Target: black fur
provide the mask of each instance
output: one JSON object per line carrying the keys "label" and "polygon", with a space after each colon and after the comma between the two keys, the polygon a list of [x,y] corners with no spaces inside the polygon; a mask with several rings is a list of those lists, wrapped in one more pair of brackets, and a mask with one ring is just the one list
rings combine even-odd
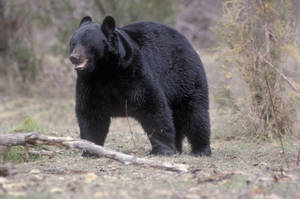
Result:
{"label": "black fur", "polygon": [[152,22],[137,22],[121,28],[116,28],[114,19],[108,15],[104,20],[102,25],[94,22],[90,17],[83,18],[78,29],[74,34],[70,42],[70,54],[76,52],[81,60],[88,59],[87,65],[81,70],[77,70],[76,95],[76,113],[80,129],[80,137],[100,145],[104,144],[112,117],[125,117],[125,103],[128,107],[128,115],[138,120],[141,124],[148,136],[152,145],[152,154],[171,155],[182,150],[182,140],[186,136],[191,146],[193,155],[210,155],[210,133],[208,87],[204,68],[198,55],[184,36],[175,30],[163,24]]}

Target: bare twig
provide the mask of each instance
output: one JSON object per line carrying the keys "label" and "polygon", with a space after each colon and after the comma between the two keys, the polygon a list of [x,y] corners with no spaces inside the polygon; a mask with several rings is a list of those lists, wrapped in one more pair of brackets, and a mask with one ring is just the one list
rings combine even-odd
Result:
{"label": "bare twig", "polygon": [[263,56],[264,59],[268,54],[269,56],[270,48],[270,39],[269,38],[270,34],[270,30],[269,32],[267,23],[264,24],[265,34],[266,47],[266,51],[264,55]]}
{"label": "bare twig", "polygon": [[[270,48],[270,40],[271,32],[268,28],[268,24],[265,19],[263,19],[264,23],[265,38],[266,46],[266,51],[264,55],[262,56],[262,60],[267,64],[273,68],[276,72],[280,74],[281,77],[283,77],[283,79],[287,81],[292,88],[297,91],[297,89],[285,75],[283,74],[269,61],[267,60],[271,59]],[[288,160],[286,155],[281,133],[279,130],[280,130],[279,120],[278,119],[278,115],[276,111],[275,110],[275,106],[273,100],[273,98],[268,80],[267,74],[266,76],[265,74],[265,79],[270,100],[272,108],[272,111],[274,115],[276,126],[277,127],[275,131],[276,131],[281,145],[283,157],[286,163],[287,167],[289,167]],[[262,10],[265,14],[265,7],[264,3],[260,0],[259,2]]]}
{"label": "bare twig", "polygon": [[57,154],[56,153],[55,151],[48,151],[44,150],[38,151],[31,151],[33,150],[29,151],[29,154],[36,155],[43,155],[51,157],[53,157]]}
{"label": "bare twig", "polygon": [[198,184],[212,182],[215,182],[213,183],[221,181],[228,179],[229,179],[237,173],[234,172],[230,172],[232,173],[220,174],[219,174],[205,178],[201,179],[198,179]]}
{"label": "bare twig", "polygon": [[[268,24],[266,22],[264,25],[265,36],[266,46],[266,51],[262,57],[262,60],[267,64],[273,68],[285,81],[289,84],[294,91],[299,92],[299,90],[295,84],[290,80],[281,72],[269,61],[268,60],[266,57],[270,55],[270,37],[272,34],[273,38],[275,38],[272,33],[268,28]],[[264,7],[261,1],[260,2],[261,6],[264,11]]]}
{"label": "bare twig", "polygon": [[284,79],[291,87],[294,91],[299,93],[299,90],[295,84],[296,83],[294,83],[290,80],[281,72],[271,63],[267,60],[268,59],[263,58],[263,61],[270,66]]}
{"label": "bare twig", "polygon": [[283,142],[281,133],[279,131],[279,123],[276,111],[275,112],[275,107],[273,101],[271,92],[268,80],[266,76],[265,75],[265,79],[268,90],[269,95],[271,104],[272,105],[272,109],[274,116],[277,128],[276,127],[277,131],[276,130],[278,137],[279,138],[282,150],[282,153],[283,155],[288,168],[289,168],[289,165],[287,157],[285,153],[285,150]]}
{"label": "bare twig", "polygon": [[299,148],[298,153],[296,165],[299,166],[300,158],[300,150]]}
{"label": "bare twig", "polygon": [[24,158],[26,162],[28,161],[29,157],[29,148],[28,144],[25,144],[24,149]]}
{"label": "bare twig", "polygon": [[132,140],[135,148],[136,148],[136,146],[134,138],[133,132],[131,128],[130,121],[129,123],[128,109],[127,100],[125,100],[125,113],[127,120],[129,128],[131,135]]}
{"label": "bare twig", "polygon": [[86,173],[89,171],[77,170],[70,169],[64,168],[47,168],[43,169],[43,172],[49,174],[81,174]]}
{"label": "bare twig", "polygon": [[163,162],[156,161],[140,158],[130,155],[119,152],[100,146],[86,140],[76,140],[69,137],[55,137],[47,136],[43,135],[38,132],[31,133],[6,134],[0,134],[0,145],[9,146],[19,145],[23,145],[23,146],[27,144],[32,145],[51,145],[59,147],[74,149],[78,149],[90,152],[90,153],[95,154],[111,159],[115,160],[127,165],[133,164],[134,165],[146,167],[150,167],[165,170],[176,172],[187,172],[188,170],[187,165],[178,164],[174,164]]}

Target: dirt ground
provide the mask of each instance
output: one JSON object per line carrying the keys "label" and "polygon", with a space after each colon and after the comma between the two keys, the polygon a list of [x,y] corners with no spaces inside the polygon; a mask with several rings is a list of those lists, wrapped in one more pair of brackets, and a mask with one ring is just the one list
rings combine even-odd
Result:
{"label": "dirt ground", "polygon": [[[286,156],[290,167],[287,167],[282,154],[279,142],[266,142],[250,141],[246,139],[234,139],[229,130],[223,129],[223,136],[215,134],[220,134],[218,112],[213,108],[211,112],[212,124],[212,157],[194,157],[189,155],[189,146],[185,142],[183,154],[170,157],[157,157],[148,155],[150,148],[150,144],[140,125],[130,118],[129,122],[133,132],[132,136],[126,119],[114,119],[110,129],[110,133],[106,142],[106,147],[139,157],[168,162],[189,165],[190,171],[186,173],[177,173],[150,168],[144,168],[132,165],[124,165],[118,162],[104,158],[95,159],[91,158],[82,158],[79,151],[72,151],[51,147],[50,150],[58,152],[53,158],[43,156],[34,161],[15,164],[17,174],[6,177],[0,177],[0,198],[20,198],[24,199],[35,198],[43,199],[60,198],[120,198],[171,199],[224,198],[267,198],[271,199],[286,198],[300,198],[300,167],[300,163],[297,159],[300,143],[299,139],[290,137],[284,140]],[[3,97],[0,101],[0,133],[6,133],[12,128],[22,124],[26,115],[31,115],[43,129],[45,134],[55,136],[70,136],[77,139],[79,135],[74,112],[74,102],[73,98],[67,99],[9,98]],[[32,148],[31,150],[40,150]]]}

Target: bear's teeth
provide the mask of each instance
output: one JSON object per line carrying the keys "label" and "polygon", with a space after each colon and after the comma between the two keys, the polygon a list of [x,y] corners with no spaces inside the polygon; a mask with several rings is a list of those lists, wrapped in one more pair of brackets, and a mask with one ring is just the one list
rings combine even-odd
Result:
{"label": "bear's teeth", "polygon": [[81,64],[77,65],[75,65],[75,69],[77,70],[78,69],[83,69],[87,63],[88,59],[85,59]]}

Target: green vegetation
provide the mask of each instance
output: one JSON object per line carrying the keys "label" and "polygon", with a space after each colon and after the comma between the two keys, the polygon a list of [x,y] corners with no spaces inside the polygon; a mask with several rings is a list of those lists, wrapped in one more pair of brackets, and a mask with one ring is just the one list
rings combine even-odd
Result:
{"label": "green vegetation", "polygon": [[24,153],[25,155],[24,147],[22,146],[12,146],[14,147],[10,147],[2,154],[0,154],[0,163],[10,162],[17,163],[22,163],[26,161],[35,161],[41,158],[41,156],[36,154],[30,154],[27,160],[25,158]]}
{"label": "green vegetation", "polygon": [[[14,146],[7,148],[7,149],[4,153],[0,155],[0,162],[8,162],[21,163],[25,161],[24,154],[24,147],[22,146]],[[44,132],[44,128],[38,125],[38,122],[31,117],[32,116],[27,116],[24,121],[23,125],[12,128],[9,131],[9,133],[20,132],[30,132],[35,131]],[[30,155],[28,160],[26,161],[34,161],[40,158],[40,156],[38,155]]]}
{"label": "green vegetation", "polygon": [[43,127],[40,126],[36,120],[35,120],[30,116],[26,116],[24,121],[23,125],[11,128],[9,131],[9,133],[18,132],[27,132],[38,131],[42,133],[45,131]]}
{"label": "green vegetation", "polygon": [[20,163],[24,162],[24,147],[20,146],[16,146],[14,147],[10,147],[5,153],[0,156],[1,163],[5,162],[9,162]]}

